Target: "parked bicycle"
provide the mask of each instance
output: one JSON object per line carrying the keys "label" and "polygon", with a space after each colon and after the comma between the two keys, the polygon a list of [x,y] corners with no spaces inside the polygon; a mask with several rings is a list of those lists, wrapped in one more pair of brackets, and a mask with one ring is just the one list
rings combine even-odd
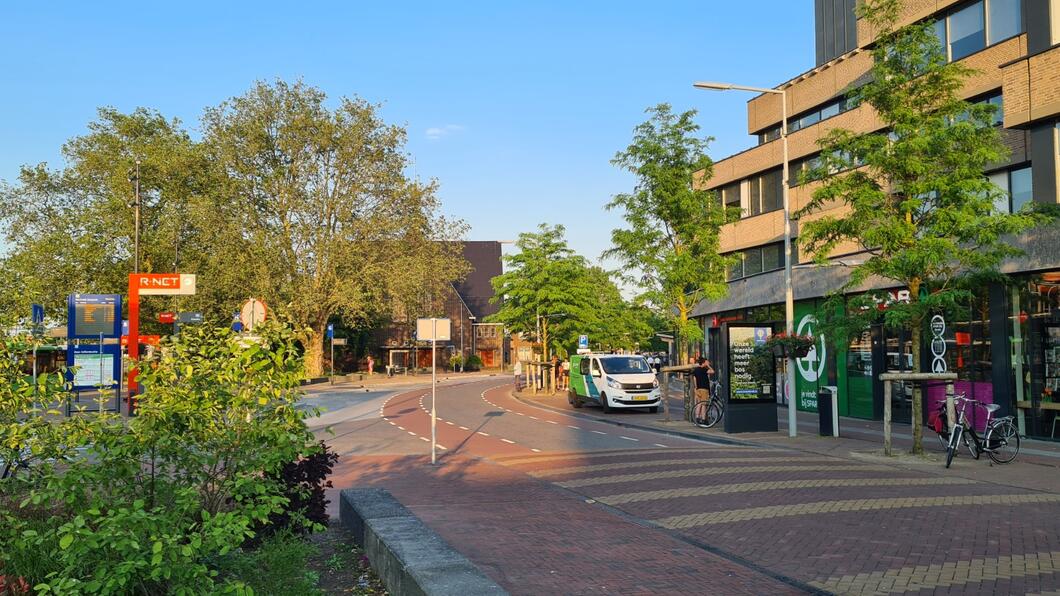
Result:
{"label": "parked bicycle", "polygon": [[693,406],[692,413],[692,422],[697,426],[701,428],[710,428],[717,424],[724,416],[725,408],[724,403],[720,396],[720,383],[716,380],[712,380],[710,386],[709,395],[709,399],[699,401]]}
{"label": "parked bicycle", "polygon": [[[978,460],[983,453],[987,454],[993,462],[1000,464],[1008,463],[1014,460],[1020,450],[1020,436],[1012,415],[994,419],[992,415],[1000,409],[998,405],[985,403],[967,397],[963,394],[957,394],[954,398],[957,421],[952,430],[949,428],[945,402],[942,402],[932,421],[933,428],[938,434],[940,442],[947,450],[946,467],[949,468],[960,447],[962,441],[973,458]],[[982,408],[987,416],[983,437],[979,436],[974,427],[968,420],[967,411],[968,406]]]}

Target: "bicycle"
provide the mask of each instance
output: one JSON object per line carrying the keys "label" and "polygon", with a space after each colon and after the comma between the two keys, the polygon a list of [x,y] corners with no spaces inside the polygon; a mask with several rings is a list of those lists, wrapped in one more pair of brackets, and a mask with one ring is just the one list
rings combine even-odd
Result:
{"label": "bicycle", "polygon": [[[1012,415],[994,419],[993,414],[1001,408],[995,404],[986,404],[960,394],[954,397],[957,421],[952,430],[948,426],[945,401],[940,405],[935,429],[940,440],[947,449],[946,468],[950,468],[953,458],[957,455],[962,441],[974,459],[978,460],[983,453],[987,454],[994,463],[1003,464],[1013,461],[1018,454],[1020,447],[1020,437]],[[967,421],[966,410],[969,404],[983,408],[987,413],[987,417],[984,435],[980,437],[973,426]]]}
{"label": "bicycle", "polygon": [[724,416],[725,408],[724,403],[720,396],[720,383],[716,380],[712,380],[710,386],[709,395],[709,399],[699,401],[693,406],[692,413],[692,421],[697,427],[704,428],[710,428],[717,424]]}

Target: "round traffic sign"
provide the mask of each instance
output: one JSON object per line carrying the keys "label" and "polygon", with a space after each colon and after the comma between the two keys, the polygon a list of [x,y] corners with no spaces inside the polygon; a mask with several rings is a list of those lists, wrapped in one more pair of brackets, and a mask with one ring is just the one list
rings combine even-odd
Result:
{"label": "round traffic sign", "polygon": [[243,304],[240,313],[240,319],[246,331],[252,331],[258,325],[264,322],[267,316],[267,308],[264,302],[255,298],[251,298]]}

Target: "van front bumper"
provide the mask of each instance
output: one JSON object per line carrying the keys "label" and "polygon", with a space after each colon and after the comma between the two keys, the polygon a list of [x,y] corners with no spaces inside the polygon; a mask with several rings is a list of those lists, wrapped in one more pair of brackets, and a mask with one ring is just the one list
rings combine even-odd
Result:
{"label": "van front bumper", "polygon": [[608,396],[608,400],[612,406],[619,407],[649,407],[659,405],[661,398],[661,394],[653,392],[649,394],[634,394],[618,396]]}

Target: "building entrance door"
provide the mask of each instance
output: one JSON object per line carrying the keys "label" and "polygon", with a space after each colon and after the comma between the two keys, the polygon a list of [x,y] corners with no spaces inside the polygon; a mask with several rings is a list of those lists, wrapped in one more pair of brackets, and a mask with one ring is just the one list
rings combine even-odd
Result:
{"label": "building entrance door", "polygon": [[852,340],[848,348],[846,366],[846,386],[849,416],[867,419],[874,419],[874,401],[872,332],[868,328]]}

